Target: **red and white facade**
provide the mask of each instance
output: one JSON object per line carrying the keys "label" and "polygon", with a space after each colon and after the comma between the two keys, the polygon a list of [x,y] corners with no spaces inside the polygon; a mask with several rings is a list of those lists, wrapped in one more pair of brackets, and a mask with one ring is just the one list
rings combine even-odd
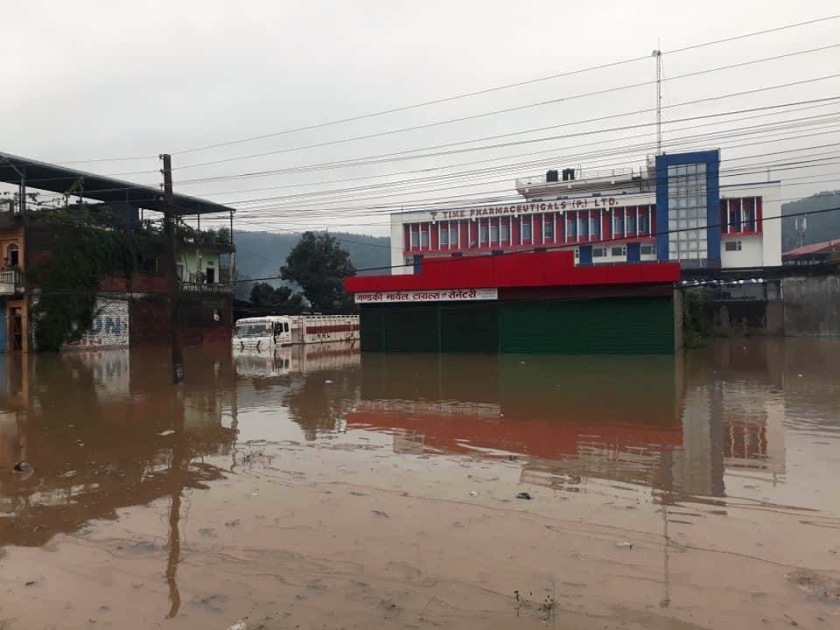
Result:
{"label": "red and white facade", "polygon": [[[780,183],[770,182],[741,186],[719,185],[716,167],[706,172],[706,165],[671,166],[658,177],[659,161],[641,170],[596,174],[585,179],[572,178],[560,181],[555,170],[544,176],[517,180],[516,188],[523,200],[506,204],[405,212],[391,214],[392,274],[411,274],[421,260],[546,249],[573,249],[578,264],[593,264],[664,261],[680,261],[685,266],[757,267],[781,265]],[[663,207],[657,211],[657,199]]]}
{"label": "red and white facade", "polygon": [[720,186],[721,264],[722,268],[737,268],[782,265],[782,232],[780,188],[778,181],[741,186]]}

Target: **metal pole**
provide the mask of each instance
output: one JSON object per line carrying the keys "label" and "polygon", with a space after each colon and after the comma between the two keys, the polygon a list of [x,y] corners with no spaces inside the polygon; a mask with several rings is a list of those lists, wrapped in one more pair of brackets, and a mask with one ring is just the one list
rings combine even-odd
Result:
{"label": "metal pole", "polygon": [[657,145],[657,154],[661,154],[662,150],[662,77],[662,51],[657,49],[653,51],[652,56],[656,57],[656,123]]}
{"label": "metal pole", "polygon": [[177,211],[173,199],[173,194],[171,158],[170,154],[162,154],[160,157],[163,162],[164,194],[165,211],[164,216],[164,231],[167,243],[166,272],[169,282],[168,298],[170,314],[171,338],[172,373],[173,384],[178,384],[182,382],[184,377],[180,314],[179,280],[177,276],[177,246],[176,225]]}

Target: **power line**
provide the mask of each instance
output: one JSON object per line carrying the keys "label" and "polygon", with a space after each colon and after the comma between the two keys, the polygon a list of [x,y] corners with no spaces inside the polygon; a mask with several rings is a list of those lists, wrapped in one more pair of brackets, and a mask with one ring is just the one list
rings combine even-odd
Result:
{"label": "power line", "polygon": [[[352,201],[361,201],[380,198],[399,197],[435,184],[435,181],[419,182],[409,180],[403,184],[394,184],[387,186],[376,186],[392,191],[382,195],[371,197],[359,197],[355,196],[357,192],[368,192],[368,188],[364,187],[359,189],[323,191],[284,196],[272,197],[254,200],[245,200],[238,202],[239,205],[272,202],[267,206],[257,206],[240,210],[240,215],[257,212],[264,208],[281,208],[287,205],[297,210],[313,207],[321,208],[326,205],[333,205],[343,203],[348,199]],[[824,135],[825,131],[818,133],[813,133],[749,143],[730,145],[727,149],[763,144],[785,140],[792,140]],[[468,183],[442,187],[437,186],[427,192],[475,186],[475,182],[471,181]],[[513,177],[515,171],[502,179],[492,180],[483,180],[479,183],[483,184],[507,182]],[[455,180],[472,180],[480,172],[469,172],[465,175]],[[827,127],[836,127],[840,121],[840,117],[836,117]],[[696,138],[688,138],[683,144],[696,143]],[[330,199],[323,199],[324,196],[333,197]],[[317,197],[310,201],[308,197]],[[646,148],[646,144],[638,148]],[[740,135],[754,135],[745,133]]]}
{"label": "power line", "polygon": [[[378,179],[400,175],[424,174],[451,170],[460,166],[491,163],[511,159],[511,155],[477,160],[471,160],[450,165],[406,170],[382,174],[352,177],[315,182],[303,182],[274,186],[213,192],[212,196],[218,196],[318,186],[326,184],[337,184]],[[563,161],[577,161],[579,157],[569,158],[552,157],[540,160],[505,164],[495,167],[480,170],[474,169],[452,173],[373,184],[369,186],[356,187],[360,189],[385,188],[395,184],[446,179],[482,172],[510,172],[512,169],[553,164]],[[714,121],[674,129],[670,131],[683,131],[770,116],[776,116],[786,113],[779,111],[769,111],[727,121]],[[793,107],[786,112],[797,112],[826,107],[838,101],[840,96],[806,102],[815,103],[801,107]],[[615,139],[610,139],[575,145],[564,145],[564,149],[569,149],[615,143]],[[551,149],[517,154],[518,157],[555,154],[557,149]],[[620,140],[647,138],[649,134],[642,133],[629,136],[622,136]],[[611,157],[626,152],[620,149],[609,149]],[[246,203],[251,200],[236,200],[224,203],[232,205]],[[680,136],[679,140],[688,141],[691,136]],[[788,103],[778,107],[792,106]],[[339,190],[352,190],[347,188]],[[321,191],[310,191],[316,193]]]}
{"label": "power line", "polygon": [[[757,108],[751,108],[747,110],[741,110],[737,112],[728,112],[721,114],[714,114],[710,116],[728,116],[737,113],[750,112],[754,112],[758,110],[769,110],[772,114],[777,113],[777,110],[785,107],[789,107],[792,105],[797,106],[805,103],[812,104],[815,102],[823,102],[827,104],[834,101],[838,97],[828,97],[830,98],[818,99],[814,99],[810,101],[801,101],[794,103],[789,103],[778,105],[774,105]],[[788,124],[783,122],[771,123],[776,125],[783,124]],[[670,122],[681,122],[680,120]],[[698,127],[703,125],[697,125],[693,127]],[[614,155],[616,150],[612,150]],[[714,124],[723,124],[721,123],[711,123]],[[720,132],[723,133],[730,133],[728,132]]]}
{"label": "power line", "polygon": [[[249,172],[232,175],[200,178],[180,181],[180,185],[237,179],[306,172],[317,170],[326,170],[410,160],[540,143],[564,138],[648,127],[656,123],[641,123],[619,127],[593,130],[560,136],[553,136],[473,147],[456,149],[451,148],[489,140],[496,140],[531,133],[537,133],[574,125],[589,123],[600,123],[607,120],[641,114],[650,113],[651,108],[602,116],[595,118],[497,135],[482,138],[365,157],[264,171]],[[840,73],[834,73],[829,75],[720,95],[669,105],[662,109],[667,109],[749,95],[838,78]],[[765,109],[773,109],[775,105],[749,109],[683,118],[671,122],[678,122],[703,119]],[[417,155],[420,151],[429,151],[439,149],[452,149]]]}
{"label": "power line", "polygon": [[[780,171],[807,168],[812,168],[815,164],[830,165],[837,164],[840,156],[837,152],[828,152],[828,157],[817,159],[801,160],[797,162],[781,162],[773,161],[732,169],[723,169],[719,172],[721,177],[741,177],[752,174],[763,173],[768,169]],[[533,201],[516,197],[508,197],[478,200],[470,199],[464,204],[455,205],[450,202],[445,209],[463,209],[491,203],[501,203],[522,204],[533,203]],[[277,226],[277,221],[263,221],[258,222],[254,221],[240,220],[238,223],[266,227]],[[823,183],[828,182],[833,183],[838,182],[837,178],[822,180]],[[274,228],[283,231],[296,232],[296,230],[286,230],[282,228]],[[430,204],[425,204],[423,210],[428,209]],[[813,181],[814,185],[821,181]],[[284,220],[283,225],[288,225]],[[811,177],[823,177],[821,175]],[[736,187],[740,184],[732,184]],[[446,198],[451,201],[452,197]],[[649,195],[654,193],[648,191]]]}
{"label": "power line", "polygon": [[[181,166],[175,170],[182,170],[242,160],[288,153],[376,138],[468,121],[554,104],[563,103],[579,99],[610,94],[630,89],[652,85],[656,81],[644,81],[549,100],[451,119],[363,135],[259,153],[220,159]],[[840,42],[828,45],[801,51],[796,51],[744,62],[740,62],[709,69],[695,71],[671,77],[669,81],[695,77],[724,70],[739,68],[770,61],[774,61],[800,55],[824,51],[840,47]]]}
{"label": "power line", "polygon": [[[336,200],[320,200],[302,203],[291,199],[291,205],[285,204],[280,205],[276,204],[239,211],[241,216],[256,213],[268,209],[280,209],[287,207],[299,212],[309,207],[319,210],[326,206],[346,203],[341,199]],[[796,136],[731,145],[725,148],[737,148],[760,145],[783,140],[791,140],[808,138],[818,136],[823,136],[825,132],[817,132]],[[363,201],[367,199],[375,199],[401,197],[412,191],[389,193],[372,197],[352,199],[354,201]],[[398,205],[415,205],[419,203],[428,203],[428,200],[412,200],[394,202]],[[475,185],[471,183],[452,186],[440,187],[427,191],[444,190]],[[809,147],[801,149],[793,149],[773,154],[780,154],[788,152],[797,152],[809,150],[817,147]],[[509,176],[501,180],[495,180],[485,183],[496,183],[509,181]],[[738,161],[758,156],[745,156],[741,158],[734,158]],[[345,205],[341,208],[345,212],[350,209]],[[359,209],[371,208],[377,206],[363,206]],[[768,166],[776,166],[775,162]],[[500,192],[506,192],[510,189],[506,189]],[[687,142],[694,142],[693,138]],[[837,122],[832,124],[836,126]]]}
{"label": "power line", "polygon": [[[586,68],[558,73],[546,76],[513,83],[426,101],[419,103],[346,118],[239,139],[202,146],[176,152],[176,156],[249,142],[358,121],[464,99],[496,92],[599,70],[613,68],[632,63],[649,60],[649,55],[626,59],[597,65]],[[801,22],[794,23],[686,46],[669,51],[662,54],[676,54],[763,35],[833,20],[840,18],[840,13]]]}
{"label": "power line", "polygon": [[[645,55],[563,72],[518,82],[450,96],[414,104],[356,116],[235,140],[222,142],[189,149],[173,153],[180,155],[294,133],[366,119],[454,101],[496,92],[599,70],[612,68],[650,59]],[[672,55],[712,46],[835,20],[840,18],[840,13],[769,28],[685,46],[662,53]],[[62,164],[74,164],[100,162],[130,161],[156,158],[156,155],[143,156],[135,155],[58,161]],[[137,171],[124,174],[155,174],[155,170]]]}

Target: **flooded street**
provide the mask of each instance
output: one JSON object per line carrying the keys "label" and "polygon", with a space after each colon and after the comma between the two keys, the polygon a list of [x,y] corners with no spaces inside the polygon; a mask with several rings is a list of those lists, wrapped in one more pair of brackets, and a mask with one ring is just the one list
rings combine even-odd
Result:
{"label": "flooded street", "polygon": [[608,357],[361,355],[346,348],[299,348],[274,357],[231,357],[225,348],[187,350],[185,385],[170,386],[167,350],[0,358],[0,628],[474,628],[840,628],[840,341],[726,340],[679,357]]}

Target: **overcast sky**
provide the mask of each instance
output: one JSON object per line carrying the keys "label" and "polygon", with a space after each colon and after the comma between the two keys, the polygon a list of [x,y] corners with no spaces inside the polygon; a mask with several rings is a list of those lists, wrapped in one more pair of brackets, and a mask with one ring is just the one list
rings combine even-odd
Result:
{"label": "overcast sky", "polygon": [[[746,179],[767,179],[767,163],[819,158],[818,166],[769,173],[785,181],[784,199],[840,187],[835,179],[840,102],[685,121],[693,117],[840,95],[840,78],[809,81],[840,72],[840,47],[683,78],[683,74],[840,44],[840,19],[680,52],[680,48],[831,15],[834,2],[802,0],[795,3],[752,0],[709,0],[697,3],[609,0],[574,3],[547,1],[257,0],[29,0],[5,7],[0,66],[2,151],[150,184],[160,182],[158,153],[173,153],[176,190],[236,206],[240,228],[273,230],[323,228],[383,234],[388,210],[441,202],[462,203],[514,197],[513,179],[544,172],[547,166],[580,166],[585,170],[639,167],[654,148],[655,64],[650,51],[663,49],[665,149],[721,147],[731,182],[740,167]],[[637,61],[429,106],[293,133],[281,132],[610,63],[645,57]],[[356,165],[310,166],[467,142],[419,159],[409,154]],[[527,106],[517,111],[443,124],[450,119]],[[344,140],[420,125],[432,126],[349,142]],[[200,151],[192,149],[270,134],[280,134]],[[241,175],[283,169],[287,171],[266,176]],[[75,162],[134,156],[135,160]],[[779,84],[810,81],[778,90]]]}

